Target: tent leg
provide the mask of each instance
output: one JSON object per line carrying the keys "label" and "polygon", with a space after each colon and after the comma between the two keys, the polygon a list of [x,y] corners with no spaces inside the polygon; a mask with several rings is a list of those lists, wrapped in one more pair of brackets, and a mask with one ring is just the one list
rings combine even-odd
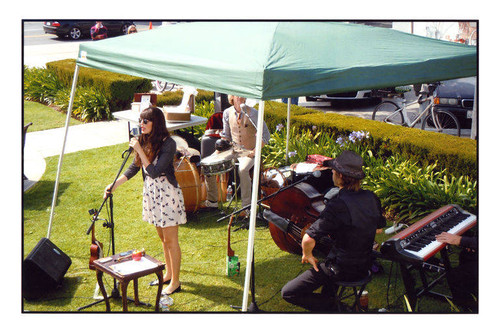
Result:
{"label": "tent leg", "polygon": [[242,311],[247,313],[248,305],[248,296],[251,276],[253,256],[256,222],[257,206],[259,187],[260,172],[262,145],[262,140],[264,117],[264,111],[265,103],[261,100],[259,103],[259,107],[255,153],[254,170],[252,188],[251,208],[249,226],[249,237],[247,249],[247,263],[245,273],[244,291],[242,303]]}
{"label": "tent leg", "polygon": [[287,104],[287,125],[286,144],[286,153],[285,157],[286,161],[286,165],[288,165],[289,153],[289,145],[290,127],[290,123],[291,105],[291,99],[289,96]]}
{"label": "tent leg", "polygon": [[472,113],[471,131],[471,135],[470,138],[472,139],[476,139],[477,135],[477,78],[476,76],[476,81],[474,95],[474,101]]}
{"label": "tent leg", "polygon": [[59,159],[56,177],[53,197],[50,215],[47,236],[48,240],[50,237],[51,231],[54,214],[54,211],[57,200],[58,191],[60,174],[65,148],[68,131],[69,127],[69,123],[71,118],[73,104],[76,87],[79,71],[79,67],[77,64],[75,67],[75,71],[72,86],[68,108],[67,113],[65,127],[65,131],[63,143],[62,148]]}

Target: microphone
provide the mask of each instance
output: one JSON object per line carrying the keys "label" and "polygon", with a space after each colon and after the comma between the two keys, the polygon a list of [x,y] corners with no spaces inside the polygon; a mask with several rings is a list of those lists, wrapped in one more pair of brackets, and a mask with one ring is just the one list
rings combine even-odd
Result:
{"label": "microphone", "polygon": [[244,103],[240,104],[240,106],[241,112],[251,120],[251,119],[248,113],[247,114],[247,110],[248,106]]}
{"label": "microphone", "polygon": [[314,171],[306,176],[307,177],[311,177],[311,176],[315,178],[320,178],[321,176],[321,171],[317,170]]}
{"label": "microphone", "polygon": [[303,178],[297,181],[290,185],[288,186],[294,186],[298,184],[308,180],[312,177],[316,178],[320,178],[321,176],[321,171],[317,170],[310,173],[307,173]]}
{"label": "microphone", "polygon": [[136,126],[131,128],[129,135],[129,139],[133,138],[131,137],[136,137],[136,138],[142,134],[142,131],[140,126],[138,125]]}
{"label": "microphone", "polygon": [[246,109],[250,107],[244,103],[242,103],[241,105],[240,103],[240,108],[243,113],[249,120],[254,127],[256,129],[258,128],[247,112]]}
{"label": "microphone", "polygon": [[[131,128],[129,134],[129,140],[134,137],[137,138],[142,134],[142,131],[140,125],[136,125],[136,126]],[[134,150],[132,149],[134,148],[130,147],[122,153],[122,158],[125,153],[130,153]]]}
{"label": "microphone", "polygon": [[240,109],[246,114],[247,114],[246,109],[247,108],[249,107],[244,103],[243,103],[241,104],[240,105]]}

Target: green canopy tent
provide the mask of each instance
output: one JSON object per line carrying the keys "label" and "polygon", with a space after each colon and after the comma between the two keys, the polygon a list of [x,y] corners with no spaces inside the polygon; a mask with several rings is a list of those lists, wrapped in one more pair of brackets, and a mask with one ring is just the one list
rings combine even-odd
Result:
{"label": "green canopy tent", "polygon": [[476,75],[476,51],[474,47],[417,36],[389,29],[336,22],[202,22],[198,23],[184,23],[112,39],[81,44],[78,65],[176,83],[261,100],[358,90],[402,85],[410,83],[426,83],[435,81]]}
{"label": "green canopy tent", "polygon": [[[416,83],[423,83],[477,75],[477,55],[475,47],[421,37],[389,29],[336,22],[231,22],[203,22],[183,23],[126,36],[81,44],[76,65],[66,124],[66,131],[58,167],[49,224],[49,236],[51,227],[71,110],[80,66],[88,67],[192,86],[203,89],[260,100],[255,163],[247,256],[247,267],[250,267],[253,256],[258,186],[260,170],[262,130],[265,109],[263,101],[272,99],[387,87]],[[242,310],[247,312],[250,270],[246,269]]]}

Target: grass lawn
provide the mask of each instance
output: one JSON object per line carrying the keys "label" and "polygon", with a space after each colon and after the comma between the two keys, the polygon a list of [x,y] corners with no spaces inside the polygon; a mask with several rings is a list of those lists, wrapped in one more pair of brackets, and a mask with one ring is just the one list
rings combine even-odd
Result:
{"label": "grass lawn", "polygon": [[[72,259],[72,264],[65,276],[63,286],[38,300],[23,300],[23,310],[33,312],[75,312],[79,307],[92,303],[96,281],[95,272],[88,268],[91,237],[85,233],[90,225],[89,209],[101,207],[104,187],[112,182],[122,163],[121,153],[127,148],[127,143],[113,146],[73,153],[65,154],[60,181],[59,194],[50,239]],[[182,255],[181,277],[182,291],[173,295],[174,303],[171,312],[239,312],[230,305],[241,306],[245,278],[248,230],[231,231],[231,245],[241,264],[240,276],[228,277],[225,272],[227,249],[227,221],[216,222],[221,213],[201,212],[188,215],[188,223],[180,227],[179,232]],[[302,310],[282,300],[280,293],[282,285],[310,267],[300,263],[300,256],[281,251],[273,241],[266,225],[260,222],[256,231],[255,250],[256,301],[260,309],[267,312],[301,312]],[[154,227],[143,221],[141,216],[142,180],[138,175],[118,189],[113,196],[116,249],[116,253],[134,249],[145,249],[148,254],[163,261],[161,245]],[[23,196],[23,258],[27,256],[42,237],[46,237],[58,160],[58,156],[47,158],[47,168],[41,180]],[[391,268],[391,262],[381,261],[383,272],[375,275],[368,287],[370,297],[369,312],[375,312],[382,308],[388,308],[392,312],[405,312],[402,281],[396,265]],[[423,296],[417,308],[421,312],[442,313],[451,311],[447,302]],[[139,279],[139,294],[141,301],[154,304],[156,289],[148,286],[155,275]],[[104,255],[110,254],[110,230],[102,226],[102,220],[96,223],[96,238],[105,244]],[[111,311],[121,311],[121,300],[115,299],[111,301]],[[149,307],[136,306],[131,303],[128,311],[153,311]],[[106,306],[102,303],[82,311],[103,312]],[[106,206],[101,212],[100,217],[109,220],[109,211]],[[105,283],[109,293],[114,281],[105,277]],[[381,242],[387,235],[379,234],[376,241]],[[441,286],[445,293],[449,293],[446,286]],[[132,295],[133,288],[129,287],[128,295]]]}
{"label": "grass lawn", "polygon": [[[52,108],[40,103],[28,101],[24,101],[24,117],[23,121],[25,126],[30,122],[34,123],[28,128],[28,132],[39,131],[62,127],[65,125],[66,119],[66,114],[56,111]],[[70,121],[70,125],[76,125],[83,123],[75,119],[71,118]]]}

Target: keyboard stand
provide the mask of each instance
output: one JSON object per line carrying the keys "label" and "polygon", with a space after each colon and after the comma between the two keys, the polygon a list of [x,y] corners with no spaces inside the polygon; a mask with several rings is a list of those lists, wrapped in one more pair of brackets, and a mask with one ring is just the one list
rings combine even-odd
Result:
{"label": "keyboard stand", "polygon": [[[446,246],[440,251],[441,255],[441,260],[444,266],[444,267],[434,265],[425,263],[410,263],[402,261],[399,262],[401,274],[408,299],[412,311],[414,311],[417,304],[417,299],[425,295],[434,296],[440,298],[445,298],[452,299],[451,295],[445,295],[431,290],[444,278],[447,278],[447,273],[451,268],[451,266]],[[418,271],[421,282],[421,286],[417,288],[415,279],[411,272],[413,270]],[[428,282],[428,278],[425,273],[430,270],[440,274],[434,279]]]}

